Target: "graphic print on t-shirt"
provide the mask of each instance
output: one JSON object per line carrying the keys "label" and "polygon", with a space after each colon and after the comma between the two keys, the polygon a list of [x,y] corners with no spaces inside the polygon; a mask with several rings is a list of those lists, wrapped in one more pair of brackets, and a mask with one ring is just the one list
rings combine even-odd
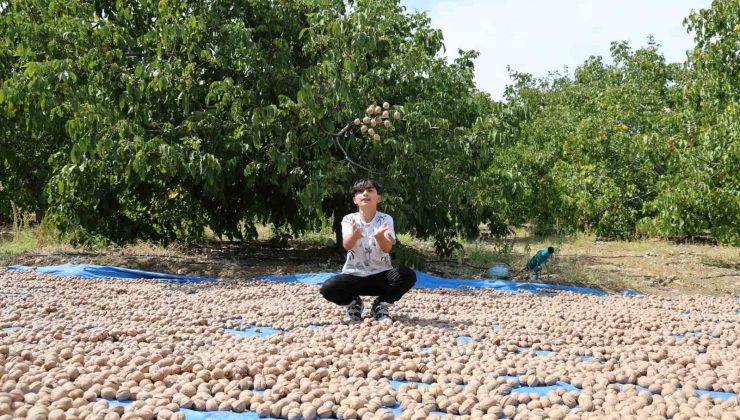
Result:
{"label": "graphic print on t-shirt", "polygon": [[392,243],[395,243],[395,234],[392,216],[376,211],[376,215],[371,222],[365,223],[358,212],[347,215],[342,219],[342,230],[343,236],[351,235],[353,222],[360,230],[363,236],[357,242],[352,250],[348,251],[346,261],[342,271],[343,273],[361,276],[365,276],[392,269],[390,258],[389,254],[381,250],[373,234],[385,223],[388,225],[387,234],[391,239]]}

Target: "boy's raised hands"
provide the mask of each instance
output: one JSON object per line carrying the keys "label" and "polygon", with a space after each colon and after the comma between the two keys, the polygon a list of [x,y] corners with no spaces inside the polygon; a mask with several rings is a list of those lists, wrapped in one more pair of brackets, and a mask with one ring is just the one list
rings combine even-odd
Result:
{"label": "boy's raised hands", "polygon": [[[389,228],[388,223],[384,223],[374,231],[372,235],[382,251],[389,252],[393,245],[392,239],[388,237],[387,233]],[[351,234],[345,237],[343,244],[345,249],[349,250],[353,248],[357,242],[357,241],[366,236],[356,221],[353,219],[351,223]]]}
{"label": "boy's raised hands", "polygon": [[388,229],[388,224],[384,222],[381,226],[374,231],[373,235],[376,239],[377,240],[383,237],[385,237],[385,233],[386,233]]}

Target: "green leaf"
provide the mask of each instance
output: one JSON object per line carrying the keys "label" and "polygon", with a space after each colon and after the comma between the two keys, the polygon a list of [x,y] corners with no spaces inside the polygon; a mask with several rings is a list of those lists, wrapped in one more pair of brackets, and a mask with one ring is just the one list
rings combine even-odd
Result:
{"label": "green leaf", "polygon": [[71,161],[75,164],[79,164],[81,159],[81,152],[78,146],[76,145],[74,146],[73,146],[71,150],[70,157]]}

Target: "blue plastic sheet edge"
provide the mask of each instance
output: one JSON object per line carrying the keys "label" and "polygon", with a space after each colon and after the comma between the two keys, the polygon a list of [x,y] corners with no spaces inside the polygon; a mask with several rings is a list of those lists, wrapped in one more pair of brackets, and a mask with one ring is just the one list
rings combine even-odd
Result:
{"label": "blue plastic sheet edge", "polygon": [[[184,408],[180,408],[180,410],[185,416],[186,420],[278,420],[280,419],[269,417],[259,417],[256,412],[247,411],[239,413],[228,411],[198,411]],[[109,406],[127,406],[129,405],[134,401],[103,400],[108,402]]]}
{"label": "blue plastic sheet edge", "polygon": [[[522,291],[528,291],[532,293],[537,293],[546,290],[552,290],[565,291],[600,296],[607,295],[604,291],[592,288],[552,284],[527,282],[517,282],[505,280],[477,279],[451,279],[434,276],[423,272],[417,272],[417,281],[413,288],[460,288],[483,289],[492,289],[514,293]],[[258,277],[258,279],[319,285],[328,279],[339,273],[312,273],[310,274],[302,274],[282,276],[268,276]]]}
{"label": "blue plastic sheet edge", "polygon": [[33,270],[40,273],[64,277],[97,278],[147,279],[153,279],[171,282],[186,283],[215,282],[220,280],[213,278],[178,275],[153,272],[119,267],[84,264],[64,264],[62,265],[37,267],[21,266],[8,266],[8,270],[25,271]]}
{"label": "blue plastic sheet edge", "polygon": [[[515,293],[523,291],[528,291],[532,293],[555,290],[602,296],[606,295],[606,292],[594,288],[530,282],[517,282],[506,280],[480,279],[454,279],[438,277],[422,272],[417,272],[417,281],[414,288],[448,288],[491,289]],[[35,270],[36,272],[65,277],[100,278],[151,279],[175,282],[216,282],[220,279],[202,277],[188,276],[151,272],[120,267],[83,264],[65,264],[63,265],[38,267],[18,266],[9,266],[8,270]],[[310,273],[284,276],[263,276],[256,279],[319,285],[339,273]]]}

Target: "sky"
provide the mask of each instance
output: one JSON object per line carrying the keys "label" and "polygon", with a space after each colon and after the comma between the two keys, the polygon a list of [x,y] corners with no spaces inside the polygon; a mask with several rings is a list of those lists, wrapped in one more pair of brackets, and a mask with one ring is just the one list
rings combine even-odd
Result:
{"label": "sky", "polygon": [[694,10],[711,7],[711,0],[443,0],[400,0],[409,12],[415,10],[426,11],[431,18],[432,26],[443,31],[448,59],[456,58],[458,49],[479,51],[480,55],[476,62],[476,83],[479,89],[490,93],[494,99],[501,99],[505,86],[510,83],[507,68],[541,77],[545,76],[551,71],[565,72],[566,67],[570,74],[590,56],[602,56],[606,62],[611,62],[609,50],[612,41],[628,41],[633,49],[645,46],[649,35],[653,35],[668,63],[686,60],[686,50],[693,48],[693,35],[688,33],[682,21]]}

